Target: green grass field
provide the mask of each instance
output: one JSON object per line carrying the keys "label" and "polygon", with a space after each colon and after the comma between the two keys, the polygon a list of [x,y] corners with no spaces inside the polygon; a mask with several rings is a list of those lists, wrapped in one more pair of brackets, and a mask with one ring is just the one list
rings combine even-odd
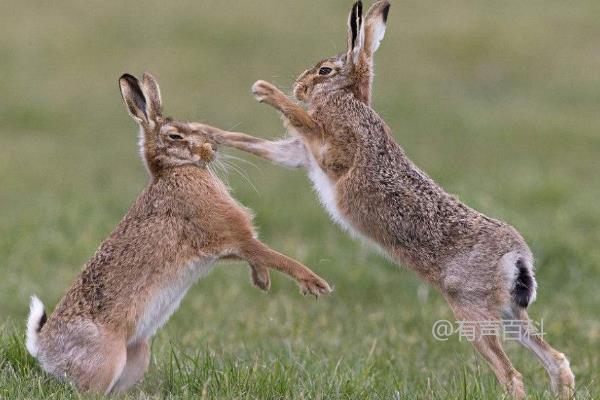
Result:
{"label": "green grass field", "polygon": [[[289,89],[296,75],[322,57],[344,49],[346,16],[351,1],[295,1],[291,0],[142,2],[60,0],[52,2],[7,0],[1,4],[0,27],[0,399],[81,398],[70,388],[45,375],[24,349],[24,326],[30,294],[37,294],[51,310],[92,253],[122,217],[148,179],[136,149],[136,129],[122,105],[116,81],[122,72],[153,71],[161,85],[166,112],[177,118],[201,121],[266,137],[278,137],[284,132],[276,112],[253,101],[248,88],[261,77]],[[520,230],[537,256],[539,295],[529,314],[537,321],[543,320],[548,341],[570,357],[580,399],[600,399],[600,201],[600,2],[590,0],[562,1],[393,0],[386,39],[378,52],[374,104],[410,157],[442,185],[470,205],[494,217],[505,219]],[[453,318],[443,299],[407,270],[398,268],[340,232],[321,208],[303,171],[284,170],[231,150],[224,151],[254,163],[237,162],[254,186],[233,171],[226,175],[235,197],[256,212],[255,220],[265,243],[306,263],[335,286],[334,294],[317,300],[301,297],[294,282],[276,274],[268,296],[252,287],[246,265],[225,263],[191,289],[178,312],[152,342],[153,356],[146,379],[123,398],[294,399],[498,399],[504,395],[489,369],[469,345],[455,337],[441,343],[430,334],[435,320]],[[544,368],[525,350],[513,342],[506,346],[533,399],[552,399]]]}

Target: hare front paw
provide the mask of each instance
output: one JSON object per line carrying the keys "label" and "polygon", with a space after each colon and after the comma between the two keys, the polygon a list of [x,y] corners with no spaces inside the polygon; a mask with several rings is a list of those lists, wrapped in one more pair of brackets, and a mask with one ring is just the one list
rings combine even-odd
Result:
{"label": "hare front paw", "polygon": [[280,92],[275,86],[263,80],[258,80],[260,81],[255,82],[252,88],[252,92],[255,98],[259,102],[265,102],[270,104],[274,103],[275,99]]}
{"label": "hare front paw", "polygon": [[269,291],[271,283],[270,279],[270,275],[268,269],[263,266],[259,266],[251,265],[251,273],[253,284],[260,289],[264,291]]}
{"label": "hare front paw", "polygon": [[330,293],[332,290],[328,283],[317,275],[312,275],[304,279],[299,280],[299,284],[302,294],[311,294],[318,298],[321,295]]}

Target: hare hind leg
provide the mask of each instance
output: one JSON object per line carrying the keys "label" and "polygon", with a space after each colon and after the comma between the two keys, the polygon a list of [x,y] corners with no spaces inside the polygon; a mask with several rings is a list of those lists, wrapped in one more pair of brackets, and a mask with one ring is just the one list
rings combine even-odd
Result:
{"label": "hare hind leg", "polygon": [[518,399],[525,399],[525,390],[521,374],[514,368],[503,348],[499,336],[494,334],[487,334],[487,332],[482,332],[482,323],[496,323],[499,327],[501,323],[500,312],[490,311],[487,307],[476,304],[463,304],[451,301],[450,304],[458,321],[464,323],[469,329],[473,328],[473,339],[471,342],[475,348],[487,362],[499,381],[511,396]]}
{"label": "hare hind leg", "polygon": [[76,384],[83,391],[87,392],[109,394],[112,390],[122,372],[126,362],[126,352],[123,340],[107,339],[98,344],[98,348],[92,348],[80,361],[78,377]]}
{"label": "hare hind leg", "polygon": [[138,343],[127,346],[127,358],[125,366],[122,372],[112,390],[113,393],[119,393],[125,391],[142,379],[148,367],[150,359],[150,348],[147,341],[143,341]]}
{"label": "hare hind leg", "polygon": [[513,311],[517,319],[527,323],[521,325],[522,331],[519,337],[519,342],[524,346],[534,353],[544,366],[550,377],[552,391],[562,399],[570,399],[574,396],[575,378],[570,367],[569,362],[565,355],[551,347],[535,330],[535,328],[531,325],[527,311],[523,309],[517,309]]}
{"label": "hare hind leg", "polygon": [[72,383],[79,391],[100,394],[109,394],[121,374],[126,363],[126,354],[125,343],[122,339],[106,333],[93,324],[85,323],[76,327],[71,326],[65,331],[45,340],[43,352],[40,356],[40,361],[44,369],[60,379]]}
{"label": "hare hind leg", "polygon": [[521,374],[513,367],[508,357],[502,347],[499,336],[483,336],[472,343],[476,349],[486,360],[492,369],[498,379],[505,387],[508,393],[515,398],[520,399],[525,398],[525,390]]}

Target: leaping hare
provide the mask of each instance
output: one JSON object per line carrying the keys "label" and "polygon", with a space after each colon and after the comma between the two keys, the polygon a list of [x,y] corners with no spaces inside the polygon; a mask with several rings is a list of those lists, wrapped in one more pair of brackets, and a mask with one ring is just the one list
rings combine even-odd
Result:
{"label": "leaping hare", "polygon": [[119,79],[120,89],[129,113],[140,126],[140,150],[151,180],[117,227],[101,245],[47,320],[42,302],[33,296],[27,327],[27,350],[38,360],[45,371],[73,383],[79,390],[103,393],[123,391],[142,378],[149,363],[148,341],[178,307],[187,290],[201,277],[207,274],[220,258],[246,260],[251,265],[253,282],[261,289],[268,290],[270,283],[267,267],[284,272],[298,281],[302,292],[317,296],[330,292],[328,284],[305,266],[271,249],[258,240],[249,212],[231,197],[226,187],[206,166],[216,155],[214,143],[187,123],[163,117],[161,97],[157,81],[147,72],[141,82],[127,73]]}
{"label": "leaping hare", "polygon": [[458,320],[473,322],[479,331],[473,343],[511,395],[522,399],[525,395],[521,374],[512,366],[497,336],[482,335],[478,321],[500,321],[504,318],[522,321],[521,343],[536,355],[549,373],[553,391],[568,399],[574,391],[574,379],[567,358],[533,333],[526,309],[535,300],[536,288],[532,254],[521,235],[508,224],[488,217],[468,207],[446,192],[408,159],[403,150],[395,141],[388,126],[370,106],[374,54],[384,36],[390,4],[388,0],[381,0],[372,5],[363,21],[361,1],[353,5],[348,22],[347,52],[321,61],[300,75],[295,84],[294,96],[309,107],[307,112],[271,84],[263,81],[256,82],[252,89],[257,100],[270,105],[281,112],[285,124],[294,138],[274,142],[258,139],[242,133],[227,132],[198,123],[195,127],[208,133],[219,143],[240,149],[289,167],[305,167],[322,203],[334,221],[353,234],[375,244],[399,263],[407,266],[440,291],[449,304]]}

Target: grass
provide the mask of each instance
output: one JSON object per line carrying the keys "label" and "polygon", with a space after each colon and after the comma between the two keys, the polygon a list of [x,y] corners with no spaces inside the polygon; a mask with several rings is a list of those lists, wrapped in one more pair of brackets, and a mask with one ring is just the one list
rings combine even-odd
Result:
{"label": "grass", "polygon": [[[348,2],[298,2],[293,0],[142,2],[22,2],[8,0],[0,17],[0,332],[0,398],[14,399],[83,397],[44,374],[23,347],[23,325],[30,295],[35,292],[52,309],[84,263],[119,220],[148,179],[136,151],[136,132],[122,105],[116,82],[120,73],[151,70],[160,81],[167,112],[178,118],[207,122],[272,138],[283,133],[277,114],[252,100],[248,88],[259,77],[288,88],[296,75],[318,59],[343,49]],[[600,99],[598,2],[456,0],[449,2],[407,0],[393,3],[387,35],[378,54],[374,102],[411,158],[447,189],[478,210],[510,222],[523,233],[537,257],[539,296],[530,313],[535,320],[543,320],[548,341],[569,356],[578,384],[578,399],[600,398],[600,292],[596,289],[600,268],[600,181]],[[237,199],[254,210],[263,241],[308,264],[335,286],[334,294],[316,301],[299,295],[294,283],[274,273],[272,293],[264,295],[251,286],[247,266],[226,263],[191,289],[178,312],[152,342],[152,364],[143,382],[123,398],[306,399],[498,399],[504,394],[483,362],[464,341],[437,342],[430,333],[435,320],[453,318],[441,297],[406,270],[397,268],[346,236],[330,222],[315,197],[303,172],[279,169],[237,153],[257,166],[244,168],[257,190],[235,173],[226,176]],[[510,342],[507,348],[533,399],[551,399],[546,373],[529,353]]]}

